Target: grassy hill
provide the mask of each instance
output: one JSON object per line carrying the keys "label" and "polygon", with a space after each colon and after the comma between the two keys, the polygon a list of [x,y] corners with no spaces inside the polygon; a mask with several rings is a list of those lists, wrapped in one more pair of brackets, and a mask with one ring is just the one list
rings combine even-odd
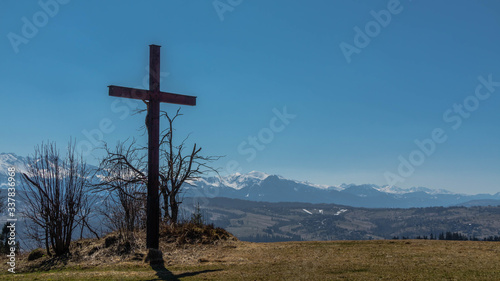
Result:
{"label": "grassy hill", "polygon": [[[174,248],[164,248],[165,265],[152,268],[141,261],[132,259],[124,260],[119,257],[110,257],[97,263],[79,262],[70,262],[46,272],[40,271],[11,274],[4,270],[0,275],[0,280],[498,280],[500,276],[500,243],[493,242],[408,240],[299,242],[254,243],[230,240],[214,245],[197,244]],[[20,267],[27,265],[25,255],[18,263]]]}
{"label": "grassy hill", "polygon": [[28,253],[17,256],[16,275],[7,272],[6,256],[0,256],[0,261],[5,267],[0,273],[0,280],[342,280],[500,280],[500,242],[423,240],[375,240],[353,241],[352,239],[387,238],[394,236],[428,235],[430,231],[454,231],[469,235],[498,235],[500,228],[500,207],[471,207],[392,209],[367,209],[325,204],[255,202],[220,198],[214,198],[204,205],[204,215],[226,226],[228,230],[240,236],[254,234],[285,238],[322,239],[326,233],[330,239],[350,239],[346,241],[313,241],[265,243],[242,242],[223,229],[189,223],[173,228],[166,226],[161,229],[160,247],[164,255],[165,263],[154,267],[144,262],[146,252],[144,232],[133,233],[131,240],[124,240],[117,232],[98,239],[82,239],[72,243],[70,256],[54,259],[45,256],[28,260]]}

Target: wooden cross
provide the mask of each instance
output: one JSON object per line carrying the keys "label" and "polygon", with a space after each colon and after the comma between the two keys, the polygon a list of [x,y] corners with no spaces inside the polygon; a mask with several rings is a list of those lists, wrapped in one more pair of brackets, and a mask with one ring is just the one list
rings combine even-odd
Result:
{"label": "wooden cross", "polygon": [[159,220],[160,216],[159,199],[159,128],[160,106],[160,102],[194,106],[196,105],[196,97],[163,92],[160,91],[160,46],[156,45],[150,45],[150,49],[149,90],[145,90],[115,86],[109,86],[109,95],[117,97],[137,99],[148,101],[147,130],[148,128],[148,172],[147,195],[147,220],[146,224],[147,228],[147,248],[159,249]]}

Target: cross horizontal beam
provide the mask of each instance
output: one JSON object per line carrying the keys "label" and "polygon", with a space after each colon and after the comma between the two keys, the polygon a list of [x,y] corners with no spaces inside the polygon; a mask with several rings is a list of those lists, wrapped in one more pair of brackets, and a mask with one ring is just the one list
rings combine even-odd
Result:
{"label": "cross horizontal beam", "polygon": [[[146,100],[151,100],[152,91],[139,89],[116,86],[109,86],[109,96],[135,99]],[[158,99],[159,102],[170,103],[174,104],[196,106],[196,96],[183,95],[165,92],[159,92]]]}

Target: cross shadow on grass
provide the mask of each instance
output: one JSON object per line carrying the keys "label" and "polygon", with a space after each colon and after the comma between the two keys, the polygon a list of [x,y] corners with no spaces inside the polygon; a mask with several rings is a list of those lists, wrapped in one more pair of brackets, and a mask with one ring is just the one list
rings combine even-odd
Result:
{"label": "cross shadow on grass", "polygon": [[180,280],[179,278],[187,277],[210,272],[220,271],[221,269],[208,270],[204,270],[192,272],[188,272],[176,275],[174,274],[166,268],[165,268],[164,264],[153,264],[155,265],[151,265],[152,269],[156,271],[156,274],[157,278],[151,279],[149,280],[151,281],[166,280],[171,280],[173,281]]}

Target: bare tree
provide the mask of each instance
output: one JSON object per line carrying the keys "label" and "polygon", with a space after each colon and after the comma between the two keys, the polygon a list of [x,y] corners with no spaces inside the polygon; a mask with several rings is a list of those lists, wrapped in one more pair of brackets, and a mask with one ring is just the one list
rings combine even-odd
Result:
{"label": "bare tree", "polygon": [[197,147],[196,143],[189,149],[188,153],[184,153],[187,146],[188,136],[176,146],[174,140],[174,123],[176,119],[182,115],[179,108],[173,117],[169,116],[167,112],[163,111],[162,114],[168,121],[168,128],[161,133],[162,137],[160,143],[160,158],[162,161],[160,168],[160,192],[163,198],[164,217],[167,222],[174,225],[178,222],[179,206],[181,203],[179,196],[183,186],[199,179],[200,176],[208,172],[214,172],[218,174],[217,169],[212,168],[209,164],[221,158],[221,156],[201,156],[202,147]]}
{"label": "bare tree", "polygon": [[141,153],[142,148],[137,148],[136,142],[133,139],[130,143],[124,142],[119,142],[114,149],[110,149],[106,144],[103,145],[107,155],[101,160],[98,169],[95,174],[101,181],[93,185],[93,192],[106,191],[108,195],[104,203],[102,214],[106,217],[112,230],[118,230],[128,241],[136,229],[144,226],[142,222],[145,216],[145,189],[147,182],[147,177],[144,172],[144,157]]}
{"label": "bare tree", "polygon": [[134,230],[145,228],[145,196],[143,192],[132,197],[121,190],[115,190],[112,195],[108,196],[103,202],[101,213],[106,219],[107,227],[112,231],[117,230],[122,238],[126,241],[133,241]]}
{"label": "bare tree", "polygon": [[88,220],[94,198],[88,193],[89,181],[89,170],[83,159],[76,154],[74,142],[69,141],[66,158],[61,158],[55,143],[47,143],[36,147],[33,157],[28,158],[27,172],[23,174],[22,178],[26,191],[23,197],[26,207],[23,215],[38,227],[32,227],[41,229],[41,236],[37,230],[34,239],[44,239],[47,255],[52,256],[51,248],[57,257],[68,253],[73,232],[78,226],[85,227],[97,235],[89,226]]}
{"label": "bare tree", "polygon": [[[186,154],[188,136],[176,146],[174,138],[174,121],[182,115],[178,109],[173,117],[169,116],[167,112],[162,112],[162,116],[168,120],[168,128],[161,132],[160,149],[160,175],[159,184],[160,194],[163,199],[163,213],[164,221],[174,225],[177,223],[179,214],[180,196],[182,188],[185,184],[190,184],[204,174],[211,171],[217,173],[217,170],[211,167],[210,163],[219,159],[222,156],[201,156],[202,147],[198,147],[195,142]],[[99,173],[104,173],[101,183],[96,186],[97,190],[103,190],[123,192],[130,197],[135,197],[126,189],[132,184],[137,184],[142,183],[144,187],[147,186],[147,168],[146,149],[137,145],[135,140],[128,144],[125,142],[118,144],[113,151],[105,144],[104,147],[107,155],[101,162]],[[140,113],[148,110],[147,109],[136,112]],[[143,128],[148,129],[147,123]]]}

